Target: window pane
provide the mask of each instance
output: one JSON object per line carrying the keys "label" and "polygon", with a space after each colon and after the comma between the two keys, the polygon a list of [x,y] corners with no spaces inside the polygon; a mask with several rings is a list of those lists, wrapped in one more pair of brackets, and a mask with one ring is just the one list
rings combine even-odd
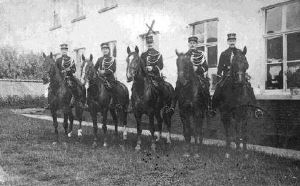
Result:
{"label": "window pane", "polygon": [[208,66],[209,68],[213,67],[217,67],[217,46],[210,46],[212,47],[208,47],[208,58],[207,56],[208,60],[207,58]]}
{"label": "window pane", "polygon": [[291,88],[295,87],[300,88],[300,63],[288,63],[287,80],[287,88]]}
{"label": "window pane", "polygon": [[283,56],[282,41],[282,37],[275,37],[277,38],[268,39],[267,42],[267,62],[269,63],[282,62]]}
{"label": "window pane", "polygon": [[281,31],[282,21],[282,7],[277,7],[273,8],[266,10],[266,32],[268,33],[272,33],[276,32]]}
{"label": "window pane", "polygon": [[201,24],[194,25],[194,35],[203,34],[204,32],[204,24],[203,23]]}
{"label": "window pane", "polygon": [[218,22],[216,21],[209,21],[211,22],[207,22],[207,42],[217,42],[217,26]]}
{"label": "window pane", "polygon": [[291,33],[293,34],[288,34],[287,37],[287,59],[290,60],[299,60],[300,58],[300,33]]}
{"label": "window pane", "polygon": [[271,64],[267,64],[267,74],[266,89],[283,89],[283,69],[282,64],[274,64],[276,65]]}
{"label": "window pane", "polygon": [[296,3],[288,4],[287,7],[287,28],[290,29],[296,28],[300,27],[300,3],[298,2]]}

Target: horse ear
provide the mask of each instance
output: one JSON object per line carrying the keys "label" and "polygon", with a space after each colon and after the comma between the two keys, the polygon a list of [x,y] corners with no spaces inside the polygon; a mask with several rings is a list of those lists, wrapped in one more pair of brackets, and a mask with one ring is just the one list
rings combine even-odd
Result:
{"label": "horse ear", "polygon": [[85,61],[85,57],[82,53],[82,60]]}
{"label": "horse ear", "polygon": [[127,49],[127,53],[130,54],[131,52],[130,48],[129,47],[128,45]]}
{"label": "horse ear", "polygon": [[53,55],[51,51],[50,54],[50,58],[53,59]]}
{"label": "horse ear", "polygon": [[244,56],[245,54],[246,56],[247,51],[247,47],[245,45],[243,50],[242,52]]}
{"label": "horse ear", "polygon": [[179,55],[179,53],[177,49],[175,49],[175,52],[178,57]]}
{"label": "horse ear", "polygon": [[90,55],[90,61],[94,60],[93,59],[93,55],[91,53]]}
{"label": "horse ear", "polygon": [[139,49],[136,45],[135,47],[135,51],[138,55],[139,51]]}
{"label": "horse ear", "polygon": [[46,55],[43,51],[42,56],[43,54],[43,58],[46,58]]}

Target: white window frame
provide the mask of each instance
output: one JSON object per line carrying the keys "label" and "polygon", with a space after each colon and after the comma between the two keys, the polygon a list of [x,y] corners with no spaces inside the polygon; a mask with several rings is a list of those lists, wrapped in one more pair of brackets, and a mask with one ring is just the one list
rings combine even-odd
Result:
{"label": "white window frame", "polygon": [[[287,5],[298,2],[296,1],[298,0],[291,0],[286,2],[280,3],[262,8],[264,15],[264,32],[263,36],[265,41],[265,55],[264,59],[265,63],[265,75],[264,84],[266,83],[267,79],[267,65],[268,67],[267,58],[267,41],[268,39],[281,36],[283,41],[282,43],[283,51],[283,57],[282,61],[283,69],[283,89],[266,89],[266,86],[264,86],[264,91],[267,93],[278,93],[282,92],[287,93],[290,91],[287,87],[287,75],[288,63],[300,62],[300,58],[299,60],[288,61],[287,58],[287,35],[293,33],[300,33],[300,27],[291,29],[290,30],[286,28],[286,23],[287,19],[286,14],[287,16]],[[281,31],[279,32],[267,34],[267,10],[268,10],[275,7],[282,7],[282,20]]]}
{"label": "white window frame", "polygon": [[61,2],[59,1],[61,0],[52,0],[53,6],[52,24],[50,30],[51,31],[61,27],[60,9]]}
{"label": "white window frame", "polygon": [[86,18],[84,8],[84,0],[76,0],[75,7],[76,5],[75,10],[75,18],[71,21],[72,23],[82,20]]}

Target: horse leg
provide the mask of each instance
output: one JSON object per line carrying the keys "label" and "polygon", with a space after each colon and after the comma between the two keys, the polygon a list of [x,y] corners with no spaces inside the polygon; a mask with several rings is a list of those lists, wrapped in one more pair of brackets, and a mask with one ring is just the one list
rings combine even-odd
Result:
{"label": "horse leg", "polygon": [[171,115],[172,117],[171,113],[167,112],[164,112],[163,115],[163,120],[167,127],[167,132],[168,130],[167,137],[167,144],[171,144]]}
{"label": "horse leg", "polygon": [[127,140],[127,134],[128,130],[127,125],[127,110],[126,112],[127,108],[126,110],[124,108],[121,113],[121,120],[123,123],[124,130],[123,131],[123,139],[124,141]]}
{"label": "horse leg", "polygon": [[204,116],[205,112],[203,111],[199,111],[194,114],[194,125],[195,131],[194,129],[195,133],[194,134],[195,138],[195,142],[196,152],[194,156],[194,157],[198,158],[199,156],[199,151],[202,145],[203,139],[203,124]]}
{"label": "horse leg", "polygon": [[162,123],[163,121],[159,111],[158,111],[156,112],[155,113],[155,117],[157,121],[158,129],[158,136],[156,140],[156,141],[160,141],[162,133]]}
{"label": "horse leg", "polygon": [[69,122],[70,122],[68,132],[68,137],[71,137],[72,133],[73,127],[74,116],[71,109],[70,110],[68,114]]}
{"label": "horse leg", "polygon": [[151,140],[151,150],[155,152],[156,148],[155,139],[155,133],[154,118],[154,113],[150,113],[152,114],[149,114],[149,126],[152,139]]}
{"label": "horse leg", "polygon": [[248,139],[247,132],[247,120],[243,121],[242,131],[243,141],[243,150],[245,153],[245,158],[248,158],[249,156],[247,152],[247,143]]}
{"label": "horse leg", "polygon": [[241,150],[241,139],[242,141],[241,134],[241,129],[242,121],[238,120],[236,120],[234,124],[236,125],[234,125],[235,127],[235,139],[236,149],[237,151]]}
{"label": "horse leg", "polygon": [[63,127],[66,135],[68,135],[68,113],[66,112],[63,113],[64,116]]}
{"label": "horse leg", "polygon": [[106,107],[102,113],[102,125],[103,123],[102,128],[104,135],[104,140],[103,147],[107,147],[108,143],[107,145],[107,118],[108,110]]}
{"label": "horse leg", "polygon": [[92,147],[95,148],[97,147],[97,133],[98,129],[97,120],[97,112],[95,111],[91,111],[90,114],[92,118],[93,126],[93,130],[94,136],[93,143]]}
{"label": "horse leg", "polygon": [[116,112],[116,110],[112,108],[110,108],[110,112],[113,119],[114,127],[115,125],[115,132],[114,136],[115,140],[118,140],[118,120]]}
{"label": "horse leg", "polygon": [[75,109],[75,113],[79,123],[78,133],[78,137],[81,139],[82,135],[82,127],[83,113],[83,109],[79,107],[76,107]]}
{"label": "horse leg", "polygon": [[56,111],[52,110],[51,111],[51,112],[53,120],[53,124],[55,132],[55,141],[52,143],[55,144],[58,142],[58,128],[57,115]]}
{"label": "horse leg", "polygon": [[229,158],[230,154],[229,155],[230,145],[229,129],[230,127],[230,118],[229,114],[223,113],[221,113],[221,120],[224,126],[225,133],[226,139],[226,155],[225,153],[226,158]]}
{"label": "horse leg", "polygon": [[137,144],[135,148],[136,151],[139,151],[141,148],[141,135],[142,131],[141,126],[141,120],[142,114],[140,113],[135,112],[135,117],[137,125]]}
{"label": "horse leg", "polygon": [[189,114],[185,113],[184,111],[180,110],[180,115],[181,121],[183,125],[183,131],[185,142],[185,153],[182,155],[185,157],[189,157],[190,155],[190,147],[191,137],[190,122],[189,118],[190,118]]}

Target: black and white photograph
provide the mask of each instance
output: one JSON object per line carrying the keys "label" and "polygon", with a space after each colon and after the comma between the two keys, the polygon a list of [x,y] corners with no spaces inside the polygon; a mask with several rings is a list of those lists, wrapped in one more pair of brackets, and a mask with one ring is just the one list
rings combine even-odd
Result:
{"label": "black and white photograph", "polygon": [[72,186],[145,185],[204,185],[300,185],[300,0],[0,0],[0,185],[25,186],[68,185]]}

